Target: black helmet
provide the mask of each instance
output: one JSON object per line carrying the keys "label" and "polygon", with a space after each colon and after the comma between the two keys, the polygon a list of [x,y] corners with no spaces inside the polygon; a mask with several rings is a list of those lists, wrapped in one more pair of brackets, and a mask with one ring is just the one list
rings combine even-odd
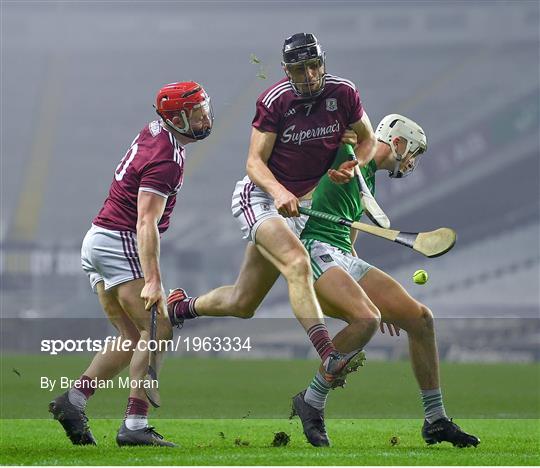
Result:
{"label": "black helmet", "polygon": [[[314,97],[318,95],[323,91],[325,83],[324,77],[325,73],[324,67],[325,65],[325,54],[321,47],[320,43],[314,35],[309,33],[296,33],[285,40],[283,47],[283,59],[282,64],[293,88],[297,94],[306,97]],[[288,68],[295,65],[303,64],[318,59],[323,70],[321,77],[319,78],[320,86],[318,90],[313,92],[308,89],[307,91],[302,91],[298,88],[298,84],[306,84],[306,82],[294,82],[291,78]]]}

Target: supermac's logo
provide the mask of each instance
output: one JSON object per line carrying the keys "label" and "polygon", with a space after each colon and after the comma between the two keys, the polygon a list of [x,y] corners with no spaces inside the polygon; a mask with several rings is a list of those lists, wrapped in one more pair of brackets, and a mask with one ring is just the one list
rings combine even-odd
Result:
{"label": "supermac's logo", "polygon": [[330,138],[336,133],[340,132],[340,124],[337,119],[333,124],[295,132],[296,125],[291,125],[284,130],[280,140],[284,143],[292,142],[293,144],[302,145],[303,142],[319,139]]}

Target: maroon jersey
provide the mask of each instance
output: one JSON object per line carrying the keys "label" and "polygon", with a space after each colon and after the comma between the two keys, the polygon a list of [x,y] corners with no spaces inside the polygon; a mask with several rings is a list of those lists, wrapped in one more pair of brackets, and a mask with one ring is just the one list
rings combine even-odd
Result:
{"label": "maroon jersey", "polygon": [[170,216],[176,202],[176,194],[182,184],[185,155],[184,150],[171,133],[162,127],[160,121],[153,121],[143,128],[134,140],[126,154],[117,166],[107,199],[99,213],[93,220],[93,224],[111,230],[136,232],[137,216],[137,200],[139,191],[147,191],[163,197],[167,199],[165,210],[158,224],[159,232],[164,233],[169,226]]}
{"label": "maroon jersey", "polygon": [[259,130],[276,133],[277,138],[268,163],[268,167],[279,182],[299,198],[316,186],[319,180],[331,166],[337,152],[342,135],[349,124],[359,121],[364,113],[359,95],[354,85],[351,81],[335,76],[326,74],[326,83],[323,92],[315,98],[307,98],[296,95],[286,77],[265,91],[257,100],[255,116],[252,125]]}

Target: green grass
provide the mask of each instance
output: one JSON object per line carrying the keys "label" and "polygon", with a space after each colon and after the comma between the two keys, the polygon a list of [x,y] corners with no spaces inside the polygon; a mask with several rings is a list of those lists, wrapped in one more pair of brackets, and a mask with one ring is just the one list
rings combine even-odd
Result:
{"label": "green grass", "polygon": [[[152,417],[169,419],[210,418],[241,418],[249,414],[251,418],[286,418],[289,413],[291,396],[308,385],[317,367],[317,363],[303,360],[256,360],[190,359],[174,358],[166,361],[160,376],[161,409],[153,412]],[[461,364],[443,363],[441,370],[445,403],[450,415],[457,418],[540,418],[540,366],[536,364]],[[408,362],[370,362],[368,353],[368,362],[359,372],[348,377],[347,388],[330,393],[327,415],[334,418],[419,418],[423,415],[417,387]],[[32,355],[3,355],[1,360],[2,382],[0,400],[0,416],[7,419],[48,417],[46,410],[48,402],[56,395],[65,391],[57,388],[52,392],[40,388],[40,377],[58,378],[62,376],[77,378],[88,364],[92,357],[78,355],[56,356]],[[87,407],[91,418],[116,418],[122,416],[126,398],[126,390],[116,389],[97,390]]]}
{"label": "green grass", "polygon": [[[120,420],[94,420],[91,425],[100,447],[76,447],[71,445],[55,421],[31,420],[4,420],[0,464],[75,465],[332,465],[536,465],[540,463],[538,444],[540,433],[537,420],[468,420],[460,421],[466,429],[479,435],[482,441],[478,448],[458,449],[446,444],[427,447],[419,436],[420,424],[419,420],[330,420],[327,425],[333,441],[332,448],[315,448],[305,443],[299,421],[277,420],[159,420],[158,429],[168,438],[180,444],[180,448],[117,448],[113,440]],[[274,432],[284,431],[291,435],[291,443],[286,447],[271,447]],[[394,436],[399,437],[399,443],[393,447],[389,441]],[[250,445],[236,445],[237,438]]]}
{"label": "green grass", "polygon": [[[88,364],[90,356],[3,355],[1,360],[0,441],[0,464],[79,465],[329,465],[539,465],[540,367],[536,364],[443,364],[441,369],[446,409],[465,430],[478,435],[483,441],[477,449],[457,449],[448,444],[427,447],[420,437],[422,413],[418,391],[408,362],[370,362],[356,374],[351,375],[347,388],[330,393],[327,411],[327,426],[334,445],[329,449],[316,449],[306,443],[298,420],[289,421],[290,397],[310,382],[316,362],[289,360],[168,359],[160,376],[161,408],[150,412],[151,421],[164,436],[180,444],[179,449],[143,448],[116,448],[114,438],[125,408],[127,391],[116,389],[98,390],[89,403],[87,412],[100,448],[71,446],[57,422],[50,419],[47,409],[48,402],[64,390],[47,391],[39,388],[40,376],[76,378]],[[271,447],[274,433],[284,431],[291,435],[289,447]],[[389,439],[399,437],[399,444],[392,446]],[[237,437],[250,445],[235,445]]]}

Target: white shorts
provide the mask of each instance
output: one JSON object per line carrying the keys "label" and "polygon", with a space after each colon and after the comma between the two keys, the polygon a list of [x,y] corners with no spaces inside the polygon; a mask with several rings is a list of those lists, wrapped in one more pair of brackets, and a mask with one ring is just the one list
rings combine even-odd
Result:
{"label": "white shorts", "polygon": [[318,280],[324,272],[334,267],[340,267],[345,270],[357,283],[373,266],[361,259],[343,251],[329,244],[312,239],[301,239],[310,257],[314,280],[314,282]]}
{"label": "white shorts", "polygon": [[104,280],[105,291],[122,283],[143,277],[142,269],[139,260],[135,233],[128,231],[113,231],[93,225],[84,238],[81,250],[81,261],[83,270],[87,273],[92,289],[96,293],[96,284]]}
{"label": "white shorts", "polygon": [[[285,218],[280,215],[275,207],[273,198],[257,186],[247,176],[237,183],[232,198],[232,203],[231,207],[233,216],[240,222],[243,239],[249,239],[255,242],[256,231],[265,220],[277,217],[284,219],[291,230],[299,237],[307,221],[308,217],[304,215],[293,218]],[[300,201],[300,206],[309,208],[311,205],[311,200]]]}

